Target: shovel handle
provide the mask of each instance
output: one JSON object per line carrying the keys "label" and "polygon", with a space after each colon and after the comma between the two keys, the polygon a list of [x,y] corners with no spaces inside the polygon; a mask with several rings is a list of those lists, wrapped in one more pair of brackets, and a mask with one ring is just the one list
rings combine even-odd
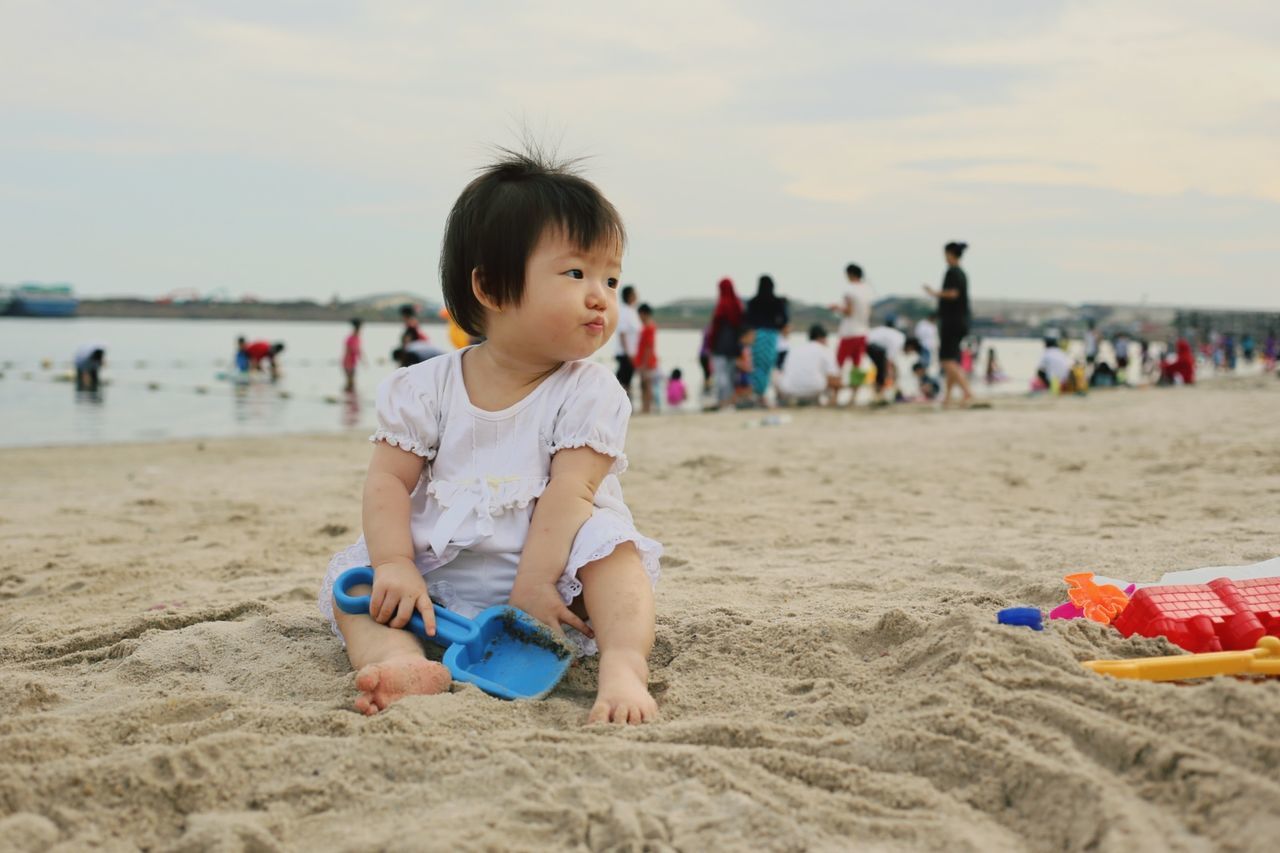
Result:
{"label": "shovel handle", "polygon": [[[467,644],[478,638],[480,632],[473,621],[433,603],[437,632],[432,636],[427,634],[421,614],[415,610],[406,628],[423,638],[445,647],[455,644]],[[353,596],[349,590],[360,585],[372,585],[375,571],[367,565],[346,570],[338,577],[333,590],[334,601],[341,610],[350,614],[369,614],[371,603],[371,594]]]}

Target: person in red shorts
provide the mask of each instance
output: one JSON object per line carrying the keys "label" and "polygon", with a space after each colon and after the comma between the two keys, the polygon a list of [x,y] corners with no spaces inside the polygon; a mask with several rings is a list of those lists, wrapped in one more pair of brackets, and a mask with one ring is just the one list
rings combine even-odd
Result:
{"label": "person in red shorts", "polygon": [[839,340],[836,356],[838,365],[842,368],[851,359],[854,367],[858,367],[866,350],[866,337],[870,329],[870,319],[874,295],[869,285],[863,282],[863,272],[860,266],[851,263],[846,268],[847,283],[841,301],[830,308],[840,317],[838,330]]}
{"label": "person in red shorts", "polygon": [[641,324],[634,364],[636,371],[640,375],[642,396],[642,414],[648,414],[652,411],[657,395],[658,387],[662,380],[656,348],[656,324],[653,318],[652,308],[646,303],[639,306],[637,311]]}

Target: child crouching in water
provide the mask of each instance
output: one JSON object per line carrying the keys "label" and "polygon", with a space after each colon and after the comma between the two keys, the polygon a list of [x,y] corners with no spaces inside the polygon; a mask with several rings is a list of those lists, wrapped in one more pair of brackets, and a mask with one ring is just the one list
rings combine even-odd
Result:
{"label": "child crouching in water", "polygon": [[[561,167],[511,153],[466,186],[449,215],[441,255],[441,281],[449,314],[466,332],[485,342],[397,371],[378,387],[373,453],[364,489],[362,538],[330,562],[319,600],[357,671],[357,710],[373,715],[406,695],[443,691],[451,679],[442,665],[426,660],[421,640],[403,628],[416,610],[434,633],[433,600],[469,618],[494,604],[511,603],[561,633],[564,625],[582,654],[600,653],[598,692],[587,722],[639,723],[653,719],[658,709],[647,688],[648,660],[654,637],[654,592],[662,546],[637,532],[617,478],[628,466],[623,447],[632,405],[611,371],[586,360],[611,337],[618,315],[617,290],[625,235],[620,216],[594,185]],[[365,564],[375,569],[369,614],[348,614],[334,608],[332,586],[343,570]]]}

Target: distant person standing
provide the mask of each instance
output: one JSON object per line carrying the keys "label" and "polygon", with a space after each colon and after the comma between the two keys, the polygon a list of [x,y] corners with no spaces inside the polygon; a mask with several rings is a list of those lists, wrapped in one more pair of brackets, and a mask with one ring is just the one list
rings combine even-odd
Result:
{"label": "distant person standing", "polygon": [[741,341],[745,320],[742,304],[736,293],[731,279],[725,278],[718,283],[719,296],[714,309],[708,334],[711,359],[711,377],[714,388],[716,408],[723,408],[733,401],[735,394],[735,372],[742,355]]}
{"label": "distant person standing", "polygon": [[1118,381],[1122,384],[1126,383],[1130,357],[1130,338],[1125,332],[1119,332],[1113,340],[1112,347],[1115,358],[1115,365]]}
{"label": "distant person standing", "polygon": [[618,380],[630,397],[632,381],[635,371],[634,359],[637,352],[641,323],[636,306],[638,296],[634,286],[628,284],[622,288],[615,334],[615,354],[618,365],[616,375]]}
{"label": "distant person standing", "polygon": [[640,378],[642,405],[642,414],[651,413],[662,379],[659,369],[659,361],[656,348],[656,335],[657,327],[653,317],[652,308],[647,304],[641,304],[637,312],[641,322],[641,328],[638,338],[637,349],[634,366]]}
{"label": "distant person standing", "polygon": [[846,267],[847,284],[844,289],[841,301],[830,308],[840,317],[838,330],[839,340],[836,357],[841,368],[851,359],[855,368],[859,366],[866,349],[866,337],[870,329],[870,320],[874,295],[869,285],[863,282],[863,270],[859,265],[851,263]]}
{"label": "distant person standing", "polygon": [[98,392],[100,385],[99,373],[105,362],[105,348],[102,344],[93,343],[80,346],[76,350],[73,357],[75,372],[75,386],[77,391]]}
{"label": "distant person standing", "polygon": [[939,358],[945,379],[944,405],[950,403],[953,388],[959,386],[962,393],[962,405],[970,404],[973,396],[967,377],[961,369],[960,364],[962,343],[969,330],[971,315],[967,277],[960,265],[960,260],[967,247],[967,243],[951,242],[944,247],[944,255],[948,268],[940,291],[924,284],[925,292],[938,300],[939,336]]}
{"label": "distant person standing", "polygon": [[775,295],[775,283],[769,275],[763,275],[759,279],[757,293],[747,302],[746,315],[747,326],[755,330],[752,354],[751,388],[757,400],[763,405],[778,358],[779,337],[789,321],[789,308],[787,300]]}
{"label": "distant person standing", "polygon": [[1096,325],[1094,320],[1091,319],[1087,321],[1087,327],[1083,337],[1083,341],[1086,364],[1090,366],[1094,365],[1098,357],[1099,347],[1099,335],[1096,329]]}
{"label": "distant person standing", "polygon": [[355,373],[358,364],[364,362],[361,344],[360,334],[363,322],[359,319],[351,319],[352,331],[344,341],[342,364],[346,379],[345,391],[352,393],[355,389]]}

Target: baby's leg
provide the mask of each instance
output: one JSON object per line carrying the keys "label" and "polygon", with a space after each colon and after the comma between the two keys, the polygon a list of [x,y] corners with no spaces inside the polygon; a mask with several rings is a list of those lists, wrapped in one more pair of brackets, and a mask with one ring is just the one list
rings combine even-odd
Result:
{"label": "baby's leg", "polygon": [[583,567],[576,575],[583,586],[583,601],[594,631],[599,650],[599,681],[596,701],[589,715],[588,722],[640,723],[656,718],[658,706],[648,691],[648,657],[654,641],[654,601],[651,585],[635,546],[629,542],[621,545],[608,556]]}
{"label": "baby's leg", "polygon": [[[355,702],[356,710],[372,716],[407,695],[440,693],[448,689],[451,679],[449,672],[441,664],[426,660],[420,640],[409,631],[377,623],[368,614],[347,614],[335,606],[335,618],[346,642],[349,659],[357,673],[356,685],[360,693]],[[369,587],[354,587],[352,594],[365,594]]]}

